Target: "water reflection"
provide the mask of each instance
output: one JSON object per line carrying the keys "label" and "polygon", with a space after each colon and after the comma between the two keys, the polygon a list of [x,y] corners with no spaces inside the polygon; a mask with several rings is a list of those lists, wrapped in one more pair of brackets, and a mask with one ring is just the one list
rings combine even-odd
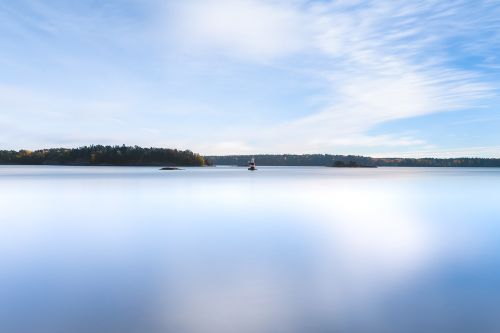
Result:
{"label": "water reflection", "polygon": [[2,212],[0,230],[0,332],[184,332],[188,333],[237,332],[496,332],[500,330],[497,314],[500,310],[499,233],[500,208],[496,203],[500,190],[500,172],[493,169],[397,169],[261,168],[256,174],[237,168],[206,168],[163,173],[152,168],[0,167],[0,207]]}

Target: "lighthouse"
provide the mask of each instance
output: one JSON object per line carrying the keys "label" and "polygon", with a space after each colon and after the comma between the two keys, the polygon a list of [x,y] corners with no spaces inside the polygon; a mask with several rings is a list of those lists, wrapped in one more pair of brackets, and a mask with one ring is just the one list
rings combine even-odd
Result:
{"label": "lighthouse", "polygon": [[250,161],[249,162],[248,166],[248,170],[253,171],[257,170],[254,158],[252,157]]}

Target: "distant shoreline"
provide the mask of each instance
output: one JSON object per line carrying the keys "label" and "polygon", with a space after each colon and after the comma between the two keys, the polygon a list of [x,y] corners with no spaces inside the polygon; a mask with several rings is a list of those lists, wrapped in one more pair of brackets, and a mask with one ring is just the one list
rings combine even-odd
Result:
{"label": "distant shoreline", "polygon": [[448,158],[378,158],[356,155],[307,154],[285,154],[279,155],[265,154],[255,155],[223,155],[219,156],[215,155],[204,157],[211,163],[215,165],[241,165],[246,163],[250,158],[254,157],[257,165],[264,166],[317,166],[347,168],[351,168],[398,167],[489,167],[496,168],[500,167],[500,158],[476,158],[470,157]]}
{"label": "distant shoreline", "polygon": [[171,167],[204,166],[212,164],[202,156],[189,150],[182,150],[166,148],[144,148],[137,146],[114,146],[92,145],[75,148],[58,148],[42,149],[33,151],[27,150],[0,150],[0,165],[57,165],[80,166],[143,166],[166,167]]}
{"label": "distant shoreline", "polygon": [[379,158],[357,155],[307,154],[272,154],[203,156],[188,150],[182,150],[166,148],[144,148],[137,146],[115,146],[91,145],[74,148],[58,148],[42,149],[33,151],[27,150],[0,150],[0,165],[41,165],[64,166],[110,166],[175,167],[226,166],[247,166],[250,159],[255,158],[257,166],[310,166],[344,168],[406,167],[490,167],[495,168],[500,167],[500,158],[477,158],[469,157],[447,158]]}
{"label": "distant shoreline", "polygon": [[[52,167],[104,167],[102,168],[108,167],[151,168],[155,168],[159,170],[184,170],[184,168],[203,168],[232,167],[236,168],[247,169],[249,166],[235,165],[215,165],[193,166],[166,166],[162,164],[160,165],[130,165],[122,164],[118,165],[100,164],[4,164],[0,163],[0,167],[15,166]],[[491,169],[500,168],[500,166],[446,166],[353,166],[355,167],[349,166],[341,167],[317,165],[259,165],[259,167],[284,167],[297,168],[304,167],[338,169],[369,169],[392,168],[436,168],[440,169],[453,168],[460,168],[464,169],[469,168],[489,168]]]}

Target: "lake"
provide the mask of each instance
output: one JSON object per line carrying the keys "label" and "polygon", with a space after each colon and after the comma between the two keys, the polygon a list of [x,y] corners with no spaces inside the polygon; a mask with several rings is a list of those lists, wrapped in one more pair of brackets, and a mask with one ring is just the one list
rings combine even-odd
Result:
{"label": "lake", "polygon": [[475,333],[500,332],[500,169],[416,168],[343,169],[315,167],[261,167],[254,173],[238,167],[192,168],[175,171],[160,171],[156,168],[139,167],[0,166],[0,333],[151,333],[164,332],[187,333],[298,333],[332,332],[361,333],[466,332]]}

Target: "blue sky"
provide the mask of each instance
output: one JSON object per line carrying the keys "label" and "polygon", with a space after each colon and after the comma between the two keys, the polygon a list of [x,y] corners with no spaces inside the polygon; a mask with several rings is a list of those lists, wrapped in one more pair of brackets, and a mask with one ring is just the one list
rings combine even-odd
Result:
{"label": "blue sky", "polygon": [[339,0],[335,1],[263,0],[200,0],[166,1],[155,0],[61,1],[0,0],[0,149],[71,147],[93,143],[172,147],[196,151],[204,154],[299,153],[331,153],[382,156],[473,156],[500,157],[500,0],[429,0],[411,1]]}

